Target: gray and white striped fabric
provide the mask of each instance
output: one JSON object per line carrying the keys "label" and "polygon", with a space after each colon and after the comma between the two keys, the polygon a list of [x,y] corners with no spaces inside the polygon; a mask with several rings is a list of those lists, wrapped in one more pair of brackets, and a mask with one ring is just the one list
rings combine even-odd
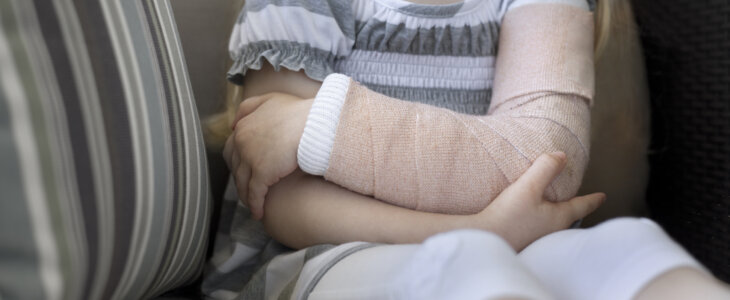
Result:
{"label": "gray and white striped fabric", "polygon": [[307,299],[309,294],[328,270],[341,260],[358,251],[380,245],[375,243],[355,242],[339,245],[319,245],[296,251],[285,246],[272,239],[265,233],[262,223],[251,218],[249,209],[240,203],[234,186],[231,180],[223,198],[218,230],[215,239],[214,252],[209,262],[202,284],[202,292],[208,297],[214,299]]}
{"label": "gray and white striped fabric", "polygon": [[168,0],[1,0],[0,9],[0,299],[129,299],[150,298],[194,280],[201,271],[207,241],[210,203],[205,155],[200,126],[174,21]]}
{"label": "gray and white striped fabric", "polygon": [[403,100],[416,101],[449,109],[460,113],[485,115],[489,109],[500,25],[505,14],[512,9],[533,3],[561,3],[588,9],[591,3],[585,0],[469,0],[447,5],[425,5],[399,0],[248,0],[235,25],[229,44],[229,51],[234,63],[228,74],[232,83],[241,84],[247,69],[260,69],[263,61],[268,61],[277,69],[283,67],[293,70],[302,70],[311,78],[321,81],[330,73],[343,73],[374,91]]}

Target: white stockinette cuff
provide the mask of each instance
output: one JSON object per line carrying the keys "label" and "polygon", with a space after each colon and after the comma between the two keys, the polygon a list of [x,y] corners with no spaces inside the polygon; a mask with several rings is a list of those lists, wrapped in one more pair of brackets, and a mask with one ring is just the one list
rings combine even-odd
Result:
{"label": "white stockinette cuff", "polygon": [[327,169],[335,138],[336,131],[341,112],[350,83],[350,78],[342,74],[333,73],[327,76],[324,80],[314,100],[306,122],[305,128],[298,147],[297,157],[299,166],[304,172],[314,175],[324,175]]}

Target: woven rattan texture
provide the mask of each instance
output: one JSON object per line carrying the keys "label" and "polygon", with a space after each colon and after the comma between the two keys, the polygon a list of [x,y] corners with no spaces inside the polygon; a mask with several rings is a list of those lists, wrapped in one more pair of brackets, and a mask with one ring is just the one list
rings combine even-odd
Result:
{"label": "woven rattan texture", "polygon": [[634,0],[633,4],[640,29],[646,58],[652,103],[652,142],[650,158],[651,173],[647,196],[651,214],[670,234],[722,280],[730,283],[730,1],[726,0]]}

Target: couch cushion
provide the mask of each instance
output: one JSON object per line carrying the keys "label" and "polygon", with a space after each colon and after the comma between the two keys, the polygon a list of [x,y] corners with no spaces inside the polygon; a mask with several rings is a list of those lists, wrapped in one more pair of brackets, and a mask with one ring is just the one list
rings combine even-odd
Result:
{"label": "couch cushion", "polygon": [[149,298],[193,280],[200,272],[206,246],[210,204],[203,142],[196,110],[169,0],[103,1],[96,0],[0,0],[0,198],[0,299],[126,299]]}
{"label": "couch cushion", "polygon": [[673,0],[665,1],[633,0],[646,57],[652,108],[652,140],[649,160],[651,171],[647,193],[647,201],[650,214],[666,231],[721,280],[730,283],[730,29],[730,1],[724,0],[694,1],[690,0]]}

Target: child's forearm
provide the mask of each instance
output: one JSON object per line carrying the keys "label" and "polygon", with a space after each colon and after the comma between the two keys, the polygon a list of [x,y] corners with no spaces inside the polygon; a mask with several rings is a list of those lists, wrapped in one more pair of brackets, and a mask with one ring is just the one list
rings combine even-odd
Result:
{"label": "child's forearm", "polygon": [[[572,197],[578,189],[588,158],[588,144],[589,111],[584,99],[551,94],[538,96],[536,100],[521,105],[519,111],[482,117],[456,114],[447,110],[414,103],[408,103],[373,93],[362,87],[351,87],[363,93],[348,99],[344,108],[325,178],[362,194],[369,195],[392,204],[416,210],[452,214],[473,214],[483,209],[503,190],[518,178],[540,154],[561,151],[568,155],[570,161],[563,174],[556,179],[546,193],[547,199],[563,201]],[[356,108],[347,106],[365,104]]]}
{"label": "child's forearm", "polygon": [[338,244],[353,241],[364,241],[380,243],[417,243],[434,234],[460,228],[472,228],[492,231],[500,234],[499,224],[491,224],[491,219],[483,216],[478,219],[477,215],[461,216],[419,212],[395,206],[352,192],[319,177],[304,174],[299,170],[272,186],[265,202],[265,215],[263,221],[267,231],[273,238],[290,247],[299,248],[319,244]]}
{"label": "child's forearm", "polygon": [[593,92],[592,15],[588,12],[568,5],[536,4],[517,8],[506,15],[501,31],[490,116],[476,116],[457,114],[446,109],[394,99],[371,91],[343,75],[332,75],[325,80],[310,113],[310,120],[317,120],[317,126],[307,126],[299,147],[299,166],[308,173],[319,175],[347,188],[399,206],[424,211],[457,214],[468,214],[480,211],[505,188],[517,179],[540,154],[561,151],[567,153],[569,163],[565,171],[545,193],[550,200],[565,200],[573,196],[579,187],[588,158],[590,116],[589,107]]}
{"label": "child's forearm", "polygon": [[[475,228],[497,232],[498,228],[491,224],[491,220],[478,219],[474,216],[455,216],[420,212],[397,207],[351,191],[318,177],[307,175],[298,170],[271,187],[265,202],[265,213],[263,221],[269,234],[277,240],[290,247],[297,248],[326,243],[337,244],[354,241],[367,241],[381,243],[417,243],[434,234],[459,228]],[[301,72],[294,72],[286,70],[276,72],[266,63],[261,70],[251,71],[246,75],[242,98],[247,98],[271,92],[284,92],[304,98],[312,98],[319,87],[319,83],[308,78]]]}

